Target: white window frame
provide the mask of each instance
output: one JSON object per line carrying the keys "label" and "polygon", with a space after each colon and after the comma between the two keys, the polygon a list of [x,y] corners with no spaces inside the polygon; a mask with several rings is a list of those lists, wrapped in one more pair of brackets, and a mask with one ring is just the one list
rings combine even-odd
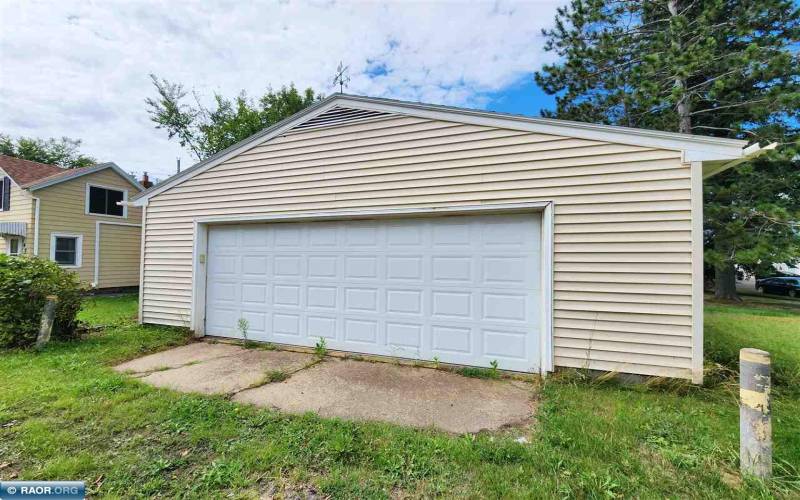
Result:
{"label": "white window frame", "polygon": [[[86,183],[85,188],[85,214],[87,215],[120,219],[127,219],[128,215],[128,209],[127,205],[128,197],[128,190],[123,188],[116,187],[91,183]],[[94,213],[90,211],[90,188],[92,187],[109,190],[120,191],[123,193],[123,204],[122,206],[123,212],[122,216],[98,213]]]}
{"label": "white window frame", "polygon": [[[82,267],[82,256],[83,234],[71,233],[51,233],[50,244],[50,260],[57,263],[60,267],[68,269],[74,269]],[[58,264],[55,259],[56,243],[57,238],[73,238],[77,239],[76,244],[76,257],[74,265]]]}
{"label": "white window frame", "polygon": [[[14,236],[8,237],[7,235],[6,240],[6,254],[9,255],[19,256],[24,254],[24,249],[23,238],[18,236]],[[18,253],[11,253],[11,247],[12,241],[18,241]]]}

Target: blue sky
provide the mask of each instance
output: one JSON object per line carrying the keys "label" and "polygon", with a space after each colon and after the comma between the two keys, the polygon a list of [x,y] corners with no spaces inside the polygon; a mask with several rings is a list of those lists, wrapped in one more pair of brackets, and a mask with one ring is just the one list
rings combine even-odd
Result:
{"label": "blue sky", "polygon": [[532,73],[554,58],[543,50],[542,28],[549,27],[562,0],[494,1],[423,1],[369,2],[314,0],[241,2],[233,0],[191,1],[135,0],[108,2],[3,0],[0,4],[0,22],[15,29],[0,30],[0,132],[17,136],[81,138],[84,151],[100,160],[117,162],[124,170],[164,178],[173,173],[177,156],[185,167],[196,160],[150,121],[143,99],[154,95],[149,73],[183,84],[203,102],[209,104],[215,92],[232,97],[244,89],[251,97],[288,83],[327,94],[337,91],[331,79],[340,60],[350,67],[348,93],[516,113],[537,116],[541,108],[552,107],[554,101],[534,85]]}
{"label": "blue sky", "polygon": [[486,110],[534,116],[539,116],[542,109],[555,109],[555,96],[548,95],[540,88],[535,83],[532,75],[527,75],[519,82],[511,85],[497,92],[490,94],[486,105]]}

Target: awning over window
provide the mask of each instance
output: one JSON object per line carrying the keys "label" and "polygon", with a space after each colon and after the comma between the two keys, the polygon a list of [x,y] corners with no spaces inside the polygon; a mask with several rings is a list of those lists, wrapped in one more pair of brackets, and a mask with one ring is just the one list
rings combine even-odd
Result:
{"label": "awning over window", "polygon": [[27,234],[27,224],[24,222],[0,222],[0,235],[17,236],[25,237]]}

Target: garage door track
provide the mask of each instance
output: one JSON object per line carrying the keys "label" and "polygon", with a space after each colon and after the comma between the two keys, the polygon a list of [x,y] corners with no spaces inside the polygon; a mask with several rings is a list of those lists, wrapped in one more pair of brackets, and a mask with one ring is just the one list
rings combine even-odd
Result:
{"label": "garage door track", "polygon": [[431,427],[454,433],[470,433],[529,423],[533,413],[534,384],[519,381],[475,379],[442,370],[327,357],[323,361],[310,354],[278,350],[248,349],[235,345],[220,343],[198,342],[130,361],[116,367],[117,371],[131,374],[146,383],[183,392],[229,395],[234,401],[272,408],[291,413],[314,412],[324,417],[336,417],[351,420],[375,420],[416,427]]}

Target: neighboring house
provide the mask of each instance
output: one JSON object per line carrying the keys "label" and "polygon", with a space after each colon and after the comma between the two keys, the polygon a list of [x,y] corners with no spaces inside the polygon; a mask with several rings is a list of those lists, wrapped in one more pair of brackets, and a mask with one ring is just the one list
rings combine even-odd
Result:
{"label": "neighboring house", "polygon": [[248,339],[313,347],[323,337],[329,349],[482,366],[541,373],[563,366],[702,380],[703,295],[702,178],[727,168],[758,150],[742,141],[536,118],[336,94],[186,170],[137,196],[131,204],[144,208],[144,247],[140,309],[141,322],[190,326],[198,336],[242,337],[237,321],[246,318]]}
{"label": "neighboring house", "polygon": [[62,267],[77,272],[83,282],[96,288],[134,287],[139,285],[141,237],[141,209],[117,204],[128,200],[144,188],[113,163],[104,163],[88,167],[68,170],[55,166],[0,155],[0,179],[2,183],[0,211],[0,253],[34,255],[57,262]]}

